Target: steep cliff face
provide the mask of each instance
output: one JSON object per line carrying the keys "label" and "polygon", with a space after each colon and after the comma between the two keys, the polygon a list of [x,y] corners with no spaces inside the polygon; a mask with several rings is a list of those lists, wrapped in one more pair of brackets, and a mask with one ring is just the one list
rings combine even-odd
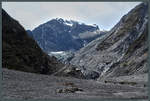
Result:
{"label": "steep cliff face", "polygon": [[148,73],[147,61],[148,53],[148,42],[147,44],[148,36],[148,26],[147,24],[145,29],[144,27],[144,31],[143,31],[141,36],[134,41],[129,47],[126,52],[120,60],[113,64],[112,65],[108,71],[106,72],[104,76],[107,77],[113,77],[129,75],[134,75]]}
{"label": "steep cliff face", "polygon": [[146,66],[146,61],[148,53],[147,37],[148,35],[148,6],[146,3],[142,3],[134,8],[129,13],[122,17],[118,24],[117,24],[104,36],[93,41],[76,53],[75,58],[72,59],[71,63],[81,66],[82,70],[86,75],[87,70],[93,71],[93,70],[100,74],[101,77],[109,76],[118,76],[129,75],[139,73],[147,73],[148,71],[147,67]]}
{"label": "steep cliff face", "polygon": [[33,39],[29,37],[24,29],[19,23],[19,22],[10,17],[3,9],[2,11],[2,66],[5,68],[13,69],[18,70],[29,72],[39,73],[46,74],[51,74],[55,72],[59,69],[63,67],[64,65],[56,60],[56,58],[52,57],[50,57],[44,53],[41,49]]}

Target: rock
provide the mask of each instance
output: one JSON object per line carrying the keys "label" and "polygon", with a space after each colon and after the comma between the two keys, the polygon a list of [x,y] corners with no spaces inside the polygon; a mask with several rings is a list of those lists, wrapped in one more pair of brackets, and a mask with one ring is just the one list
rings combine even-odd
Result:
{"label": "rock", "polygon": [[81,71],[82,70],[78,69],[79,68],[73,65],[68,64],[65,66],[57,72],[52,75],[59,76],[64,76],[69,77],[73,77],[81,79],[85,79],[85,77]]}
{"label": "rock", "polygon": [[99,78],[100,74],[98,72],[90,70],[87,71],[86,69],[84,72],[83,70],[83,73],[86,79],[92,79],[97,80],[95,79]]}
{"label": "rock", "polygon": [[76,87],[66,87],[68,88],[58,89],[55,91],[58,93],[75,93],[77,91],[83,91],[83,89]]}

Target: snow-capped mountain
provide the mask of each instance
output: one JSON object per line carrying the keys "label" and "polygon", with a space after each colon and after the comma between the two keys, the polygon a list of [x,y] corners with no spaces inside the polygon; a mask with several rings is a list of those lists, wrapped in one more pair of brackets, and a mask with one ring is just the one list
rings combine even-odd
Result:
{"label": "snow-capped mountain", "polygon": [[[86,25],[86,24],[71,20],[65,20],[61,18],[55,18],[57,19],[53,19],[43,24],[42,24],[33,30],[32,33],[33,38],[36,40],[39,45],[44,51],[48,53],[54,51],[54,52],[59,51],[74,51],[78,50],[84,46],[88,43],[104,34],[104,32],[101,32],[96,24],[90,25]],[[28,32],[30,32],[29,34],[31,37],[31,33],[29,30]]]}

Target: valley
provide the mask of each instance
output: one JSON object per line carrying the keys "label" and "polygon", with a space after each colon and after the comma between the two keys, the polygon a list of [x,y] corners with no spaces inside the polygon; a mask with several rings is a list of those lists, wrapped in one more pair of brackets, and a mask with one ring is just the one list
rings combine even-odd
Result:
{"label": "valley", "polygon": [[21,24],[16,20],[9,15],[3,8],[2,11],[2,34],[3,32],[2,41],[2,86],[4,91],[2,93],[4,99],[21,99],[25,100],[30,99],[96,99],[107,98],[116,99],[120,98],[125,99],[148,99],[148,72],[149,70],[147,61],[148,57],[148,5],[146,2],[138,5],[121,18],[119,22],[109,31],[103,31],[95,24],[87,24],[72,20],[67,20],[60,18],[51,19],[47,22],[40,25],[32,30],[25,30]]}

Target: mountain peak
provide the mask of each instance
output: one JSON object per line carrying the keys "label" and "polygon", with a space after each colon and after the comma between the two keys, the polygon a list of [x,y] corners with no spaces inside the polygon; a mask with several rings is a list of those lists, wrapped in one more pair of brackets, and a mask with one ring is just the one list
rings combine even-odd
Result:
{"label": "mountain peak", "polygon": [[79,22],[74,20],[69,20],[61,18],[54,18],[56,19],[52,19],[58,21],[60,23],[62,23],[66,25],[71,26],[74,24],[83,24]]}
{"label": "mountain peak", "polygon": [[63,18],[55,18],[50,21],[54,20],[57,21],[58,21],[58,22],[68,26],[72,26],[76,24],[80,25],[84,25],[94,27],[96,27],[98,30],[99,28],[97,24],[86,24],[82,22],[73,20],[72,19],[68,20]]}
{"label": "mountain peak", "polygon": [[[39,27],[35,28],[32,32],[33,35],[35,40],[37,40],[37,42],[42,49],[46,52],[55,51],[63,51],[78,50],[86,44],[98,37],[101,36],[98,31],[99,29],[97,25],[96,24],[92,25],[90,25],[78,22],[79,21],[69,20],[71,19],[67,20],[62,18],[53,18],[53,19],[45,23],[40,25]],[[66,42],[66,38],[68,41],[70,42]]]}

